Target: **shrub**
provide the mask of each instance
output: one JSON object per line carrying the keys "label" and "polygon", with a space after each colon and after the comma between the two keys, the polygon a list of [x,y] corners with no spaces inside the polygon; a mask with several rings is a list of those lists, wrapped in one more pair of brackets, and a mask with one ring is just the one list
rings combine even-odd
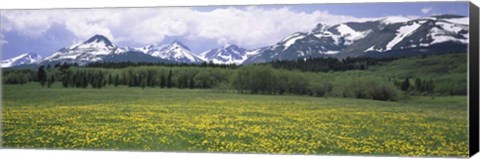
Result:
{"label": "shrub", "polygon": [[9,74],[4,77],[4,82],[7,84],[24,84],[28,82],[29,80],[29,74],[18,72],[14,72]]}
{"label": "shrub", "polygon": [[311,84],[310,88],[310,92],[312,96],[323,97],[330,93],[331,92],[333,88],[332,84],[331,84],[327,82],[323,82],[321,83],[317,83]]}
{"label": "shrub", "polygon": [[365,99],[370,99],[388,101],[393,101],[398,100],[398,90],[392,83],[386,82],[386,80],[382,78],[366,77],[358,77],[358,78],[347,80],[345,82],[342,91],[336,93],[337,97],[339,95],[343,97],[351,97]]}
{"label": "shrub", "polygon": [[386,83],[382,83],[376,85],[371,88],[369,93],[372,98],[372,99],[376,100],[391,101],[395,101],[399,98],[397,98],[397,93],[398,95],[396,88],[392,84]]}

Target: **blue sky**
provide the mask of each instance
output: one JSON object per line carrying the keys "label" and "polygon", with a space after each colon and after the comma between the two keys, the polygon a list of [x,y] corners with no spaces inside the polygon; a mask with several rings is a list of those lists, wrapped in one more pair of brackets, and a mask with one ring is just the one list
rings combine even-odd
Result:
{"label": "blue sky", "polygon": [[[310,13],[314,11],[319,10],[327,11],[332,14],[341,15],[349,15],[360,18],[367,17],[374,17],[396,15],[411,15],[422,16],[436,14],[456,14],[461,15],[468,16],[468,3],[462,2],[398,2],[394,3],[390,2],[386,2],[382,3],[341,3],[309,5],[302,4],[294,5],[267,5],[263,8],[268,8],[272,9],[276,8],[289,7],[293,10],[299,12],[305,12]],[[195,10],[206,11],[210,11],[220,7],[200,7]],[[424,14],[421,10],[425,8],[431,8],[430,12]]]}
{"label": "blue sky", "polygon": [[0,25],[2,48],[1,53],[3,59],[11,58],[25,52],[34,52],[47,56],[63,47],[84,41],[96,34],[106,35],[112,42],[121,47],[129,46],[140,47],[153,43],[167,44],[175,40],[180,40],[194,52],[198,53],[228,44],[236,44],[247,49],[251,49],[273,44],[277,42],[284,37],[299,31],[305,32],[311,30],[317,23],[334,24],[350,21],[364,21],[387,16],[412,16],[419,17],[443,14],[454,14],[468,16],[468,2],[410,2],[406,3],[364,3],[342,4],[288,5],[233,6],[174,8],[98,9],[92,10],[86,9],[64,10],[26,10],[16,11],[12,10],[2,11]]}

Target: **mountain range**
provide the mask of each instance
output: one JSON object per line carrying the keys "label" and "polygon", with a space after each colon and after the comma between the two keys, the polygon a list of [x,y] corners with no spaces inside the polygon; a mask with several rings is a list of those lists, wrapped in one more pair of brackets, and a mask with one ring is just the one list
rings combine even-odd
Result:
{"label": "mountain range", "polygon": [[295,60],[306,58],[333,57],[337,58],[354,57],[376,57],[376,58],[409,56],[429,54],[456,53],[462,53],[467,51],[467,45],[469,41],[469,17],[454,15],[439,15],[430,17],[412,18],[398,16],[381,18],[376,20],[361,22],[352,22],[330,25],[319,23],[310,31],[294,33],[282,39],[275,44],[255,49],[245,49],[233,44],[218,48],[211,49],[201,53],[194,53],[180,41],[174,41],[167,45],[152,44],[141,48],[119,47],[114,44],[107,38],[101,35],[96,35],[81,43],[62,48],[48,56],[44,58],[34,53],[26,53],[13,58],[1,61],[1,68],[30,64],[69,63],[75,63],[82,65],[92,62],[120,62],[124,61],[139,62],[186,63],[212,62],[219,64],[243,64],[269,62],[275,60]]}
{"label": "mountain range", "polygon": [[200,58],[201,56],[204,61],[212,61],[213,63],[222,64],[237,64],[237,65],[241,64],[246,60],[251,57],[260,53],[261,49],[247,50],[238,46],[233,44],[229,44],[221,48],[219,48],[208,50],[200,54]]}
{"label": "mountain range", "polygon": [[160,45],[150,45],[143,48],[142,51],[143,53],[162,59],[173,61],[180,63],[199,63],[203,62],[203,59],[198,56],[192,52],[191,52],[189,48],[179,41],[175,40],[169,45],[164,46]]}
{"label": "mountain range", "polygon": [[42,59],[43,58],[39,55],[35,53],[24,53],[20,55],[10,59],[4,60],[1,61],[1,67],[3,68],[16,66],[30,64],[40,62]]}

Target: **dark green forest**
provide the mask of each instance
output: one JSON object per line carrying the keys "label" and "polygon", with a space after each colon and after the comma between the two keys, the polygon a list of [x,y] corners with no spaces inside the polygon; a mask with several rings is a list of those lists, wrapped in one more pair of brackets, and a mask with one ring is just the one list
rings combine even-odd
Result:
{"label": "dark green forest", "polygon": [[59,83],[64,87],[85,89],[89,88],[100,89],[106,87],[117,87],[121,86],[164,89],[210,89],[240,93],[278,95],[304,95],[322,97],[343,97],[393,101],[409,95],[466,95],[467,85],[466,54],[449,54],[445,55],[437,55],[423,56],[395,59],[349,58],[340,60],[332,58],[309,59],[293,61],[275,61],[268,63],[237,66],[238,65],[219,65],[211,63],[187,64],[135,63],[131,62],[115,63],[92,63],[82,67],[75,64],[66,64],[44,65],[34,69],[3,69],[3,84],[24,84],[28,82],[37,82],[46,89],[50,88],[54,83]]}

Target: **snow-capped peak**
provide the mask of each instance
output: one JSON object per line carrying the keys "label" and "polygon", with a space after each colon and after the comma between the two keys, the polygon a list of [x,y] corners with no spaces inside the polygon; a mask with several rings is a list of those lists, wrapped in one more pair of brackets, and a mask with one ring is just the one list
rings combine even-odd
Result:
{"label": "snow-capped peak", "polygon": [[171,44],[172,47],[177,47],[191,51],[190,50],[186,45],[185,45],[181,42],[177,40],[174,40]]}
{"label": "snow-capped peak", "polygon": [[223,47],[209,50],[204,52],[200,54],[200,57],[204,59],[206,61],[212,61],[213,63],[220,64],[240,64],[248,58],[247,50],[239,47],[236,45],[232,44],[228,44]]}
{"label": "snow-capped peak", "polygon": [[102,35],[97,34],[95,35],[86,41],[85,40],[84,44],[91,43],[100,43],[102,42],[108,45],[109,46],[114,46],[110,41],[109,39]]}
{"label": "snow-capped peak", "polygon": [[15,66],[29,64],[37,63],[41,61],[42,59],[43,58],[39,55],[35,53],[25,53],[20,55],[9,59],[3,60],[1,62],[1,67],[3,68]]}
{"label": "snow-capped peak", "polygon": [[112,44],[112,43],[109,39],[102,35],[97,35],[99,34],[95,35],[86,41],[78,45],[76,45],[71,49],[93,48],[115,48],[116,46]]}
{"label": "snow-capped peak", "polygon": [[59,62],[67,62],[71,63],[75,62],[81,65],[90,62],[101,61],[103,56],[115,53],[119,51],[118,47],[113,44],[109,39],[102,35],[96,35],[83,42],[78,44],[63,48],[49,56],[45,58],[45,61],[50,62],[56,61]]}
{"label": "snow-capped peak", "polygon": [[149,45],[143,48],[142,49],[143,52],[152,56],[157,57],[163,59],[180,62],[181,63],[196,63],[203,62],[203,60],[199,57],[190,51],[190,49],[185,45],[181,42],[177,40],[176,40],[171,43],[171,44],[167,45],[163,45],[157,44]]}

